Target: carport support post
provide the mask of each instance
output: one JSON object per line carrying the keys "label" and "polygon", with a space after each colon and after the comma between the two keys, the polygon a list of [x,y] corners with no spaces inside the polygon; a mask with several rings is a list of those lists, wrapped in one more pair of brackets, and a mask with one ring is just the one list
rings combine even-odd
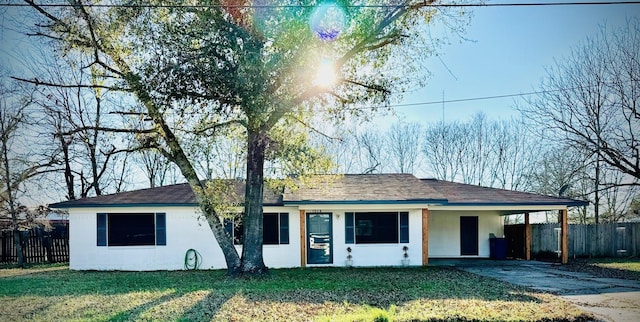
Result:
{"label": "carport support post", "polygon": [[428,215],[429,217],[428,209],[424,208],[422,210],[422,265],[427,267],[428,263]]}
{"label": "carport support post", "polygon": [[559,215],[561,219],[561,260],[562,264],[568,264],[568,213],[566,208],[559,211]]}
{"label": "carport support post", "polygon": [[300,259],[300,263],[302,268],[306,267],[306,214],[305,210],[300,210]]}
{"label": "carport support post", "polygon": [[531,231],[530,218],[530,214],[525,212],[524,216],[525,224],[525,259],[527,260],[531,260]]}

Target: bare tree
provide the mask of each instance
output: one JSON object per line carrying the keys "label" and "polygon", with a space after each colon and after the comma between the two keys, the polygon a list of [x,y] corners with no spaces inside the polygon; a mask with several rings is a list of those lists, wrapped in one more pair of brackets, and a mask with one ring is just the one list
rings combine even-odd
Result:
{"label": "bare tree", "polygon": [[152,149],[144,149],[135,154],[136,163],[144,173],[148,180],[149,186],[151,188],[159,186],[162,186],[165,181],[165,177],[169,169],[170,163],[159,152]]}
{"label": "bare tree", "polygon": [[[546,195],[573,198],[586,200],[592,192],[592,181],[588,173],[588,163],[581,154],[570,147],[564,146],[550,146],[546,149],[537,150],[541,153],[539,159],[536,163],[533,171],[526,176],[526,180],[528,184],[527,190]],[[588,213],[586,207],[573,210],[569,214],[573,222],[582,223],[588,223]],[[555,222],[557,219],[557,213],[547,213],[547,222]]]}
{"label": "bare tree", "polygon": [[426,127],[422,149],[426,162],[425,167],[431,171],[439,179],[506,189],[527,190],[527,178],[534,167],[536,156],[536,142],[522,128],[522,123],[516,119],[497,121],[489,121],[484,114],[476,114],[468,123],[462,123],[457,121],[448,123],[440,122]]}
{"label": "bare tree", "polygon": [[491,141],[492,139],[491,150],[492,166],[490,169],[490,177],[494,179],[492,186],[504,189],[509,189],[525,191],[529,189],[528,179],[534,170],[539,159],[539,153],[542,148],[542,142],[523,129],[525,123],[521,120],[515,119],[496,121],[492,126]]}
{"label": "bare tree", "polygon": [[482,113],[473,114],[472,120],[466,124],[467,130],[465,131],[466,135],[462,141],[463,146],[466,153],[461,154],[462,165],[461,168],[461,176],[463,183],[481,185],[493,186],[493,177],[487,176],[493,160],[491,156],[492,148],[492,141],[491,129],[493,125],[487,119],[486,115]]}
{"label": "bare tree", "polygon": [[4,83],[4,77],[0,85],[0,214],[8,216],[11,220],[18,265],[22,267],[24,263],[22,248],[22,236],[20,232],[24,228],[20,223],[33,214],[19,201],[24,192],[25,185],[31,180],[49,171],[55,164],[57,160],[38,154],[35,150],[30,148],[35,142],[29,140],[34,138],[28,135],[28,129],[32,122],[28,109],[31,105],[31,97],[15,88],[11,88]]}
{"label": "bare tree", "polygon": [[638,193],[639,185],[629,185],[625,184],[629,177],[617,169],[609,166],[604,166],[600,171],[600,178],[603,184],[599,192],[601,210],[599,213],[601,222],[608,222],[612,223],[625,219],[628,214],[634,196]]}
{"label": "bare tree", "polygon": [[422,138],[422,128],[420,124],[415,122],[409,123],[401,123],[399,122],[392,125],[390,129],[387,132],[386,142],[388,146],[388,151],[390,163],[390,167],[393,172],[406,173],[414,173],[416,164],[419,163],[420,149]]}
{"label": "bare tree", "polygon": [[[39,64],[35,64],[32,68],[41,73],[40,77],[48,79],[53,82],[70,86],[35,86],[34,103],[40,106],[47,117],[44,119],[47,126],[40,130],[44,136],[52,137],[55,153],[60,153],[64,166],[63,172],[67,196],[69,200],[105,193],[105,189],[113,192],[121,190],[126,176],[129,171],[126,165],[127,155],[121,157],[117,155],[129,153],[129,149],[124,147],[122,134],[110,131],[109,126],[113,127],[115,115],[108,114],[114,110],[113,103],[109,101],[109,93],[98,86],[83,87],[79,85],[88,83],[98,85],[104,81],[92,71],[88,74],[82,70],[74,69],[73,64],[62,59],[54,61],[46,59]],[[40,68],[46,64],[49,68]]]}
{"label": "bare tree", "polygon": [[548,69],[548,75],[540,86],[539,94],[519,108],[529,119],[538,124],[545,134],[558,142],[574,147],[589,156],[594,164],[595,175],[594,186],[594,202],[595,222],[599,221],[600,192],[602,188],[601,164],[605,164],[635,179],[625,181],[624,185],[637,185],[640,178],[640,142],[638,136],[640,132],[640,20],[635,18],[628,21],[625,28],[612,32],[603,26],[600,33],[588,39],[579,46],[574,48],[570,56],[564,58]]}
{"label": "bare tree", "polygon": [[434,175],[437,179],[452,181],[458,180],[461,172],[463,154],[466,153],[464,141],[466,140],[466,128],[460,122],[440,122],[426,127],[422,149],[426,162],[426,166]]}
{"label": "bare tree", "polygon": [[324,151],[325,155],[331,156],[335,166],[335,172],[340,173],[356,173],[363,172],[358,167],[359,154],[357,153],[358,149],[356,142],[356,134],[350,130],[338,130],[331,134],[321,133],[316,133],[312,137],[312,143],[320,150]]}
{"label": "bare tree", "polygon": [[360,132],[356,136],[356,140],[359,162],[361,171],[365,174],[374,173],[382,173],[387,161],[387,156],[385,151],[386,139],[382,133],[372,128],[368,128]]}

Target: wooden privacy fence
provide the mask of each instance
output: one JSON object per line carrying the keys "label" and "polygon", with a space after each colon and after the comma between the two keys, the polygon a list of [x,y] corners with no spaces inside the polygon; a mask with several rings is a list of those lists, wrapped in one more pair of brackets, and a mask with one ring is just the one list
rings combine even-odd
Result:
{"label": "wooden privacy fence", "polygon": [[[52,231],[45,231],[41,228],[36,228],[21,232],[22,236],[22,248],[25,263],[46,263],[69,262],[69,256],[68,225],[56,225]],[[17,253],[15,248],[13,231],[0,231],[0,263],[17,263]]]}
{"label": "wooden privacy fence", "polygon": [[[608,223],[606,224],[569,224],[568,235],[568,247],[569,257],[597,257],[640,256],[640,223]],[[557,222],[553,224],[531,224],[531,258],[550,258],[559,252],[560,226]],[[507,240],[508,256],[516,258],[525,258],[525,224],[505,225],[505,236]]]}

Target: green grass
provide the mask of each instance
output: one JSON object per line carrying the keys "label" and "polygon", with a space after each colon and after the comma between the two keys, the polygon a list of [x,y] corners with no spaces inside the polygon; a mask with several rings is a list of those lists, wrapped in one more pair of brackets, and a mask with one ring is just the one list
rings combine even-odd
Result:
{"label": "green grass", "polygon": [[590,316],[570,304],[550,294],[536,293],[501,282],[448,268],[429,267],[425,268],[325,269],[294,269],[272,270],[269,277],[249,279],[234,279],[226,277],[223,271],[126,272],[72,271],[60,266],[41,266],[27,269],[0,269],[0,320],[20,321],[25,320],[126,321],[130,320],[237,321],[269,320],[284,321],[406,321],[411,320],[446,321],[454,320],[499,321],[511,320],[546,321],[573,321],[586,320]]}
{"label": "green grass", "polygon": [[617,278],[635,280],[640,280],[640,258],[598,258],[594,259],[577,259],[573,260],[565,268],[574,271],[590,273],[600,277],[611,278]]}
{"label": "green grass", "polygon": [[633,272],[640,274],[640,258],[609,258],[605,259],[593,260],[592,264],[601,267],[609,268]]}

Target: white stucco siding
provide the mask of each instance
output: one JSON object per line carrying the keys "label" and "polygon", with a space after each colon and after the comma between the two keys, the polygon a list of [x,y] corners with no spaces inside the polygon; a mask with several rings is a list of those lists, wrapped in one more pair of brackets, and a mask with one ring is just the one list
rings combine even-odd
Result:
{"label": "white stucco siding", "polygon": [[[316,210],[317,212],[328,213],[332,213],[333,223],[332,229],[333,235],[333,264],[327,265],[306,265],[310,267],[319,266],[346,266],[346,259],[348,254],[347,247],[352,249],[351,253],[354,266],[370,267],[375,266],[400,266],[402,263],[403,253],[402,247],[407,245],[410,265],[421,265],[422,251],[422,242],[421,231],[422,227],[421,218],[421,209],[401,209],[385,207],[385,209],[365,207],[361,210],[358,205],[346,210],[339,210],[335,209],[325,210]],[[373,244],[359,244],[355,243],[349,244],[345,244],[345,212],[375,212],[377,211],[383,212],[396,211],[409,213],[409,243]]]}
{"label": "white stucco siding", "polygon": [[[195,208],[185,207],[141,208],[135,207],[126,208],[97,208],[75,209],[70,210],[70,268],[81,270],[179,270],[184,269],[184,259],[187,249],[193,249],[197,250],[202,261],[199,268],[225,268],[224,258],[206,221],[199,219]],[[155,213],[158,212],[166,213],[166,246],[97,246],[97,213]]]}
{"label": "white stucco siding", "polygon": [[[69,214],[70,226],[70,269],[79,270],[130,270],[137,271],[160,270],[183,270],[185,254],[188,249],[195,249],[200,255],[201,262],[200,269],[223,269],[227,267],[224,257],[207,222],[199,216],[196,208],[188,207],[129,207],[125,208],[91,208],[71,209]],[[166,246],[97,246],[97,213],[155,213],[158,212],[166,213]],[[299,266],[300,261],[299,248],[299,219],[296,215],[298,211],[279,207],[275,209],[265,208],[265,212],[289,212],[289,227],[290,245],[264,245],[265,264],[270,267],[290,267]]]}
{"label": "white stucco siding", "polygon": [[[200,269],[226,269],[224,257],[207,222],[199,216],[197,209],[193,207],[116,207],[112,208],[79,208],[70,210],[70,268],[76,270],[184,270],[184,259],[187,249],[196,249],[200,255],[201,262]],[[307,264],[307,266],[346,266],[347,246],[352,249],[353,266],[398,266],[402,264],[404,246],[408,246],[409,265],[422,265],[422,207],[383,205],[343,205],[342,208],[333,207],[326,209],[307,210],[307,213],[319,212],[332,214],[332,245],[333,263],[329,265],[315,265]],[[460,216],[478,216],[479,255],[474,257],[490,257],[489,234],[493,233],[497,236],[503,236],[503,219],[497,211],[429,210],[429,258],[460,257]],[[97,246],[97,213],[159,213],[166,213],[166,246]],[[409,212],[409,243],[370,244],[345,243],[345,212]],[[267,266],[273,268],[299,267],[301,263],[300,240],[300,224],[299,207],[265,207],[264,212],[289,214],[289,244],[264,245],[264,261]],[[241,246],[237,246],[238,254],[242,251]]]}
{"label": "white stucco siding", "polygon": [[[496,237],[502,237],[504,232],[503,225],[503,217],[496,211],[455,211],[433,210],[429,212],[429,221],[428,225],[429,231],[429,257],[438,258],[475,257],[490,257],[490,252],[489,237],[492,232]],[[478,256],[460,256],[460,216],[478,216]]]}

